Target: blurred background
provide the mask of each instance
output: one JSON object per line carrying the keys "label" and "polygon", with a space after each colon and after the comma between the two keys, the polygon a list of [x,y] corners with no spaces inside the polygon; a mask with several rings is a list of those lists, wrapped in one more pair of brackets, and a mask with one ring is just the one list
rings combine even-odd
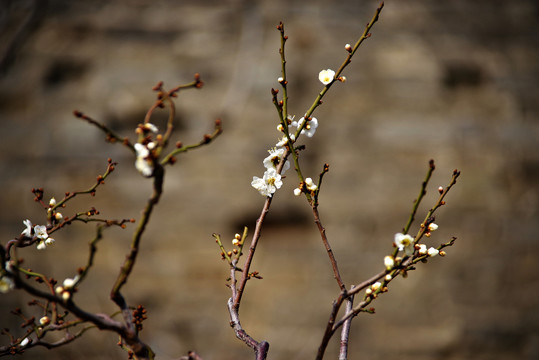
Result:
{"label": "blurred background", "polygon": [[[278,22],[283,20],[288,37],[287,48],[290,112],[301,118],[322,88],[317,76],[320,69],[337,69],[345,57],[344,44],[355,44],[378,5],[377,1],[270,0],[265,1],[125,0],[121,1],[7,0],[0,2],[0,188],[0,230],[3,243],[19,235],[27,218],[35,224],[45,223],[45,214],[32,199],[31,187],[44,187],[46,198],[62,199],[64,192],[87,189],[105,169],[108,156],[120,164],[95,197],[78,197],[64,209],[64,216],[95,206],[104,218],[139,218],[152,184],[135,171],[133,155],[122,146],[105,143],[103,133],[71,115],[76,108],[133,140],[134,131],[155,99],[151,88],[161,79],[170,88],[190,81],[197,71],[205,82],[203,89],[179,93],[176,140],[193,144],[212,131],[215,118],[223,118],[224,134],[211,145],[183,155],[167,172],[164,194],[146,234],[136,268],[124,291],[130,305],[144,304],[149,314],[141,336],[162,359],[175,359],[193,349],[205,359],[253,359],[252,351],[234,337],[226,309],[228,268],[210,234],[219,232],[227,243],[246,226],[252,231],[265,199],[249,186],[253,176],[263,176],[262,160],[278,138],[276,113],[269,93],[280,75]],[[304,175],[317,178],[325,161],[331,165],[320,194],[320,212],[346,285],[358,283],[382,269],[384,256],[391,252],[393,235],[403,228],[431,158],[437,167],[418,217],[420,221],[437,197],[437,186],[446,186],[455,167],[463,173],[435,220],[440,227],[427,242],[430,247],[458,237],[445,258],[435,257],[405,278],[391,283],[390,291],[375,302],[376,315],[361,315],[352,323],[350,359],[538,359],[539,355],[539,283],[537,279],[539,175],[538,27],[539,7],[536,1],[445,1],[387,1],[378,22],[344,74],[349,81],[335,84],[315,113],[320,125],[315,137],[302,139],[306,146],[301,158]],[[270,342],[269,359],[313,359],[338,288],[305,199],[291,196],[297,182],[291,170],[274,199],[253,266],[265,279],[249,282],[241,310],[242,326],[256,339]],[[133,224],[126,229],[108,229],[93,270],[75,299],[91,311],[109,313],[116,310],[107,297],[129,245]],[[77,267],[85,264],[94,226],[76,224],[54,235],[57,245],[42,252],[29,248],[19,252],[27,266],[61,280],[75,275]],[[19,359],[126,359],[113,334],[91,330],[74,343],[56,350],[32,349]],[[22,336],[21,321],[9,312],[17,306],[39,318],[23,293],[0,295],[0,326]],[[337,357],[338,336],[327,351],[327,359]],[[162,129],[166,119],[161,113],[153,121]]]}

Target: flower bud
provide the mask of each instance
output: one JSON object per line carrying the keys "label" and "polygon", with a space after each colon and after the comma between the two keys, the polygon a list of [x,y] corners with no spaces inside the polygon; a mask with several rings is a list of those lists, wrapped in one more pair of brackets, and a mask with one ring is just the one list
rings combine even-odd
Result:
{"label": "flower bud", "polygon": [[41,318],[40,319],[39,321],[42,326],[45,326],[49,324],[50,323],[50,319],[46,316],[45,316]]}
{"label": "flower bud", "polygon": [[392,269],[393,269],[394,265],[395,265],[395,261],[393,257],[388,255],[384,257],[384,264],[386,268],[388,271]]}

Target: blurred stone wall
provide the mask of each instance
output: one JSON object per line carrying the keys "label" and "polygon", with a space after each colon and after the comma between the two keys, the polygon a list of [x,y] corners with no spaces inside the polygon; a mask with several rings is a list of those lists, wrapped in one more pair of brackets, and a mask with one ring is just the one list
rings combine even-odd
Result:
{"label": "blurred stone wall", "polygon": [[[0,148],[0,229],[3,243],[21,232],[26,217],[39,224],[44,218],[29,189],[44,186],[46,198],[89,187],[111,157],[120,164],[94,198],[78,198],[64,211],[67,215],[94,205],[105,218],[138,218],[151,189],[149,181],[135,173],[132,155],[119,145],[106,144],[100,131],[72,117],[76,108],[131,138],[153,100],[152,86],[162,79],[169,88],[190,81],[195,72],[201,73],[205,88],[179,93],[176,138],[186,143],[198,142],[217,117],[223,118],[224,134],[212,145],[184,155],[167,173],[164,196],[152,219],[135,272],[124,290],[131,304],[143,304],[149,312],[142,336],[156,351],[159,359],[174,359],[194,349],[206,359],[251,359],[251,350],[234,338],[225,306],[229,293],[224,282],[229,273],[210,234],[217,232],[227,239],[247,225],[252,230],[264,199],[249,186],[253,175],[263,175],[262,159],[277,140],[277,118],[269,92],[280,75],[279,36],[274,26],[283,20],[288,35],[287,52],[291,113],[302,116],[322,87],[317,78],[320,69],[337,68],[345,57],[344,44],[356,42],[378,3],[374,1],[240,1],[118,0],[114,1],[20,0],[0,3]],[[447,184],[455,167],[463,174],[436,218],[440,228],[429,241],[436,245],[456,235],[458,241],[445,258],[434,258],[404,280],[399,278],[375,304],[377,315],[359,317],[352,325],[350,359],[539,359],[539,283],[537,279],[539,167],[538,28],[539,7],[535,1],[387,1],[381,18],[345,73],[349,81],[334,86],[315,115],[321,124],[315,137],[303,140],[307,147],[302,156],[305,175],[316,178],[325,161],[331,165],[320,197],[322,218],[346,283],[358,283],[381,269],[383,257],[390,252],[393,235],[403,227],[431,158],[438,164],[422,213],[434,202],[437,186]],[[270,341],[270,359],[313,359],[337,288],[305,200],[290,196],[297,183],[291,172],[276,195],[253,266],[265,279],[249,283],[241,312],[243,326],[255,338]],[[107,296],[129,245],[130,227],[125,230],[110,229],[100,244],[95,269],[76,297],[93,312],[115,312]],[[93,226],[75,225],[56,235],[57,245],[41,253],[29,248],[19,253],[31,267],[60,279],[73,276],[75,269],[86,262],[87,244],[93,235]],[[116,337],[90,330],[83,339],[58,350],[33,349],[19,359],[124,359],[127,355],[116,346]],[[0,295],[0,327],[18,328],[19,321],[8,311],[31,300],[22,294]],[[337,340],[326,356],[335,359]],[[154,120],[163,127],[163,116]]]}

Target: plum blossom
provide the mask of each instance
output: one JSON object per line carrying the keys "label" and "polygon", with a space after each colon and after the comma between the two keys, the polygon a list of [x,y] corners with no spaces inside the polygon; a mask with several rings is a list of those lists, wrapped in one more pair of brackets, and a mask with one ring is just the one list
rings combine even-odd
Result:
{"label": "plum blossom", "polygon": [[384,257],[384,264],[386,268],[388,271],[393,269],[395,264],[395,260],[393,256],[392,256],[389,255]]}
{"label": "plum blossom", "polygon": [[[268,151],[270,155],[266,157],[263,161],[264,167],[267,169],[273,168],[276,169],[279,164],[285,153],[285,149],[283,148],[274,148],[276,149],[271,149]],[[290,168],[290,162],[287,160],[283,166],[281,173],[284,174],[284,172]]]}
{"label": "plum blossom", "polygon": [[270,168],[265,171],[263,178],[261,178],[254,176],[252,181],[251,186],[257,190],[258,190],[261,195],[271,197],[275,192],[275,191],[281,187],[283,183],[281,179],[281,175],[277,173],[277,172],[274,168]]}
{"label": "plum blossom", "polygon": [[329,84],[334,80],[335,73],[336,72],[330,69],[326,69],[328,70],[324,70],[320,71],[319,75],[319,79],[324,85],[328,85]]}
{"label": "plum blossom", "polygon": [[15,285],[12,279],[9,277],[5,275],[1,275],[0,278],[0,293],[6,293],[12,290],[15,286]]}
{"label": "plum blossom", "polygon": [[27,219],[23,221],[23,224],[27,227],[22,231],[21,235],[22,235],[28,238],[32,238],[32,224],[30,220],[28,219]]}
{"label": "plum blossom", "polygon": [[404,249],[405,254],[409,256],[414,254],[414,241],[413,237],[407,234],[398,233],[396,234],[395,235],[394,242],[397,247],[398,247],[399,251],[403,251]]}
{"label": "plum blossom", "polygon": [[136,153],[136,157],[135,166],[138,171],[145,177],[150,177],[153,173],[154,165],[153,167],[153,162],[150,156],[150,148],[137,142],[134,146]]}
{"label": "plum blossom", "polygon": [[37,225],[35,226],[34,227],[34,233],[36,237],[42,240],[46,240],[48,237],[47,230],[45,225]]}
{"label": "plum blossom", "polygon": [[307,189],[307,190],[311,191],[315,191],[317,190],[317,186],[310,177],[309,177],[305,179],[305,185]]}
{"label": "plum blossom", "polygon": [[[284,147],[288,142],[286,135],[284,135],[276,144],[275,146],[279,148],[280,147]],[[296,141],[295,140],[295,136],[294,134],[290,134],[289,136],[292,142]]]}
{"label": "plum blossom", "polygon": [[152,131],[150,132],[157,133],[158,131],[158,127],[151,123],[145,123],[143,126],[144,129],[147,130]]}
{"label": "plum blossom", "polygon": [[438,255],[440,252],[440,251],[432,247],[431,246],[428,250],[428,255],[431,257]]}
{"label": "plum blossom", "polygon": [[[42,250],[46,249],[46,247],[54,244],[55,240],[48,235],[46,225],[37,225],[33,227],[33,232],[34,236],[40,240],[37,244],[37,249]],[[32,224],[29,220],[25,220],[24,223],[27,227],[22,234],[27,237],[32,238],[31,231]]]}
{"label": "plum blossom", "polygon": [[[309,137],[313,137],[315,133],[318,126],[318,120],[314,117],[309,120],[308,120],[301,132],[301,134],[305,134]],[[305,122],[305,118],[303,116],[297,123],[297,127],[299,128],[304,125],[302,124]]]}

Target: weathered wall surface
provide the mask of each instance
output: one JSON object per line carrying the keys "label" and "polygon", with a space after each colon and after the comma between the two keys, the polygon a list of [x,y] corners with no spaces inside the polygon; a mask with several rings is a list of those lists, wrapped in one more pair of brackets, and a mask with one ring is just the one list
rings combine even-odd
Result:
{"label": "weathered wall surface", "polygon": [[[132,305],[144,304],[150,313],[142,334],[162,359],[173,359],[194,348],[206,359],[250,359],[251,351],[234,338],[225,308],[227,270],[210,235],[215,231],[229,239],[245,225],[252,229],[264,199],[249,186],[253,175],[262,176],[262,160],[277,138],[277,118],[269,93],[280,73],[278,22],[284,21],[289,38],[287,49],[291,112],[301,117],[322,87],[316,77],[322,68],[337,68],[345,57],[344,44],[355,43],[378,4],[374,1],[54,1],[6,1],[1,3],[0,152],[0,231],[3,243],[21,232],[23,218],[39,223],[42,217],[29,189],[44,186],[47,197],[90,186],[110,157],[119,162],[116,172],[93,199],[75,202],[65,214],[96,206],[106,218],[138,218],[151,184],[135,172],[132,156],[120,146],[103,143],[101,133],[71,116],[76,108],[130,137],[154,99],[150,88],[161,79],[170,87],[190,81],[195,71],[201,74],[206,87],[181,93],[177,102],[179,131],[176,138],[190,144],[212,129],[213,119],[222,117],[225,132],[214,144],[183,156],[167,174],[165,194],[149,228],[135,274],[125,289]],[[325,161],[331,165],[321,196],[321,216],[347,284],[357,283],[381,269],[383,256],[390,252],[393,234],[403,227],[431,157],[438,166],[423,211],[434,201],[437,186],[447,184],[454,167],[463,174],[437,219],[440,228],[431,239],[433,246],[455,236],[459,239],[446,258],[437,258],[394,284],[375,304],[378,313],[354,321],[350,359],[535,359],[539,357],[539,300],[537,275],[539,154],[538,91],[538,7],[534,1],[387,1],[379,23],[346,72],[348,82],[334,86],[315,115],[321,123],[315,138],[305,140],[304,171],[315,179]],[[297,182],[291,172],[277,195],[253,266],[265,279],[249,284],[242,309],[242,324],[255,338],[270,341],[270,359],[312,359],[337,288],[326,255],[303,200],[290,195]],[[106,297],[129,243],[129,230],[110,230],[101,245],[96,268],[77,297],[95,311],[115,311]],[[32,248],[20,253],[35,269],[49,272],[59,279],[71,276],[84,261],[93,228],[76,225],[58,234],[56,246],[38,254]],[[43,349],[25,354],[21,359],[124,359],[114,336],[91,330],[86,338],[52,353]],[[1,295],[0,300],[0,327],[18,326],[9,309],[26,304],[28,297]]]}

